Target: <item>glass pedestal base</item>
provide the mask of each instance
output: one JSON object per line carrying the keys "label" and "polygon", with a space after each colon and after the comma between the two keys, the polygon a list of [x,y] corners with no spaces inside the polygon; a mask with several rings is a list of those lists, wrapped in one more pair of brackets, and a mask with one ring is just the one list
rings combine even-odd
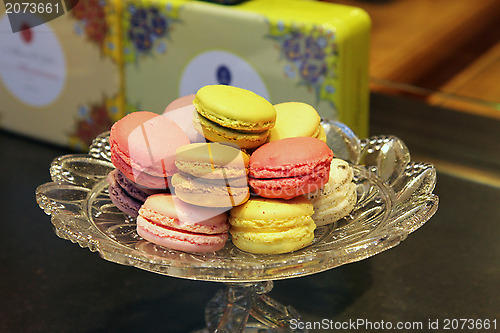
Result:
{"label": "glass pedestal base", "polygon": [[206,328],[193,333],[279,333],[291,332],[304,333],[308,331],[298,329],[294,329],[294,322],[300,321],[300,316],[294,308],[290,306],[285,306],[275,301],[267,295],[273,287],[273,281],[264,281],[266,282],[242,283],[230,283],[226,284],[226,288],[219,290],[212,300],[206,305],[205,312]]}

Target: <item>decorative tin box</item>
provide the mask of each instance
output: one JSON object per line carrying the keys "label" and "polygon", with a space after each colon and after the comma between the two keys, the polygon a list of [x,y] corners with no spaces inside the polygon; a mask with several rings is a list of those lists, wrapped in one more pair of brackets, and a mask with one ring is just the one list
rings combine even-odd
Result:
{"label": "decorative tin box", "polygon": [[13,33],[7,16],[0,14],[0,127],[15,132],[27,135],[61,145],[84,149],[97,134],[109,129],[112,123],[124,115],[119,38],[119,1],[81,0],[72,10],[54,20],[35,26],[42,19],[34,15],[26,14],[26,20],[17,23],[24,25],[22,32]]}
{"label": "decorative tin box", "polygon": [[228,84],[250,89],[273,102],[300,101],[313,105],[323,117],[342,121],[352,128],[359,136],[364,137],[368,132],[368,69],[370,21],[366,13],[357,8],[323,2],[300,0],[251,0],[229,6],[200,1],[178,0],[124,0],[123,5],[122,25],[125,92],[127,111],[139,109],[162,113],[168,103],[178,97],[196,92],[202,86],[208,84]]}

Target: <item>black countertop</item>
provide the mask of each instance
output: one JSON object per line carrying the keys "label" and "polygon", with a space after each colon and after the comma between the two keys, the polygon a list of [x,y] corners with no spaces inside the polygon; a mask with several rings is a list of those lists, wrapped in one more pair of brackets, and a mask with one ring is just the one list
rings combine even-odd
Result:
{"label": "black countertop", "polygon": [[[0,194],[2,238],[0,244],[0,298],[2,302],[0,313],[0,332],[187,332],[204,327],[204,306],[223,284],[186,280],[161,275],[109,262],[93,253],[55,235],[49,217],[36,205],[34,192],[38,185],[50,181],[48,168],[52,159],[69,151],[0,131]],[[330,320],[339,323],[363,320],[376,324],[382,322],[423,323],[423,331],[443,331],[445,319],[490,319],[491,329],[465,331],[493,331],[493,320],[499,330],[500,323],[500,188],[454,176],[438,169],[438,182],[435,192],[440,198],[439,210],[431,220],[396,247],[373,257],[314,275],[275,282],[270,296],[285,305],[291,305],[301,313],[304,321]],[[439,320],[439,330],[428,329],[428,323]],[[347,332],[375,331],[360,328],[340,330]]]}

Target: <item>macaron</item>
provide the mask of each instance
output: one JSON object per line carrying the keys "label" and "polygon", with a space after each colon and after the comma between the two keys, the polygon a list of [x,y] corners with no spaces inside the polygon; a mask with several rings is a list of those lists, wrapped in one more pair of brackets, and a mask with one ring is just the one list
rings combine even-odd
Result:
{"label": "macaron", "polygon": [[266,142],[270,129],[274,126],[276,118],[276,112],[272,104],[262,97],[251,91],[233,86],[221,85],[207,85],[198,90],[193,101],[196,109],[195,128],[209,140],[216,142],[228,142],[233,143],[242,148],[255,148]]}
{"label": "macaron", "polygon": [[314,137],[326,142],[326,135],[323,127],[321,124],[321,119],[318,113],[311,105],[300,102],[287,102],[274,105],[277,114],[275,126],[270,131],[267,141],[269,142],[291,137]]}
{"label": "macaron", "polygon": [[111,200],[119,210],[133,217],[138,216],[138,211],[148,196],[159,193],[159,190],[154,190],[142,188],[124,176],[122,172],[118,169],[115,169],[109,173],[107,177],[107,181],[109,185],[108,189],[108,193]]}
{"label": "macaron", "polygon": [[292,137],[270,142],[263,145],[256,149],[250,157],[249,166],[249,177],[248,181],[251,188],[254,193],[260,196],[268,198],[279,198],[288,199],[319,190],[328,181],[330,168],[330,164],[333,158],[333,152],[324,142],[316,138],[308,137]]}
{"label": "macaron", "polygon": [[177,148],[175,165],[179,171],[172,178],[172,184],[178,197],[182,200],[191,204],[209,207],[232,207],[241,204],[247,200],[250,194],[247,179],[249,156],[238,148],[225,144],[211,142],[213,143],[194,143]]}
{"label": "macaron", "polygon": [[188,95],[182,96],[170,102],[165,109],[164,113],[187,106],[192,105],[193,105],[193,101],[195,96],[195,94],[192,94]]}
{"label": "macaron", "polygon": [[195,107],[193,103],[194,98],[194,94],[183,96],[176,99],[167,105],[163,115],[169,119],[173,120],[183,130],[190,140],[191,143],[200,142],[207,142],[203,135],[198,132],[194,127],[193,123],[193,119],[195,111]]}
{"label": "macaron", "polygon": [[217,251],[223,248],[228,238],[228,232],[229,226],[227,213],[222,210],[191,205],[182,201],[170,194],[156,194],[148,197],[140,209],[137,219],[137,233],[145,239],[151,242],[171,249],[188,252],[208,252]]}
{"label": "macaron", "polygon": [[290,200],[276,199],[271,199],[259,197],[251,197],[248,201],[241,205],[230,210],[229,217],[229,222],[231,225],[230,233],[233,244],[238,248],[244,251],[257,254],[276,254],[294,251],[305,247],[313,242],[314,236],[315,225],[311,216],[313,213],[313,206],[305,196],[301,196]]}
{"label": "macaron", "polygon": [[329,180],[322,189],[307,195],[313,205],[314,213],[312,217],[318,227],[320,226],[336,222],[351,213],[355,206],[357,199],[357,194],[356,185],[353,181],[353,169],[347,162],[341,159],[334,158],[331,163]]}
{"label": "macaron", "polygon": [[190,143],[189,138],[179,126],[173,121],[155,113],[144,111],[137,111],[129,114],[112,125],[110,137],[111,161],[126,177],[140,186],[157,189],[168,189],[168,180],[177,170],[175,166],[175,151],[179,147]]}

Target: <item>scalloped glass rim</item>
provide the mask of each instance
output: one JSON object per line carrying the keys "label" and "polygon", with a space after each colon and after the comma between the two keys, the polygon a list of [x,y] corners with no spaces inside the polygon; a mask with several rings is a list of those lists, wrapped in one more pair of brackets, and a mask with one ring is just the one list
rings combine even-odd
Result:
{"label": "scalloped glass rim", "polygon": [[392,136],[379,136],[359,141],[349,129],[341,123],[323,120],[328,143],[337,156],[349,161],[354,165],[358,196],[358,202],[353,212],[346,218],[332,225],[321,227],[316,230],[313,244],[299,251],[278,255],[256,255],[240,251],[229,240],[223,250],[212,253],[188,253],[167,249],[143,240],[135,231],[135,220],[118,211],[108,198],[105,176],[114,168],[110,161],[109,132],[103,133],[96,138],[88,154],[65,155],[55,159],[51,164],[50,171],[53,182],[40,185],[36,191],[36,199],[39,205],[51,218],[57,235],[98,253],[106,260],[170,276],[198,280],[229,282],[242,282],[275,280],[308,275],[367,258],[397,245],[434,215],[438,206],[438,198],[433,192],[436,182],[436,172],[433,166],[425,163],[411,162],[408,150],[402,141]]}

